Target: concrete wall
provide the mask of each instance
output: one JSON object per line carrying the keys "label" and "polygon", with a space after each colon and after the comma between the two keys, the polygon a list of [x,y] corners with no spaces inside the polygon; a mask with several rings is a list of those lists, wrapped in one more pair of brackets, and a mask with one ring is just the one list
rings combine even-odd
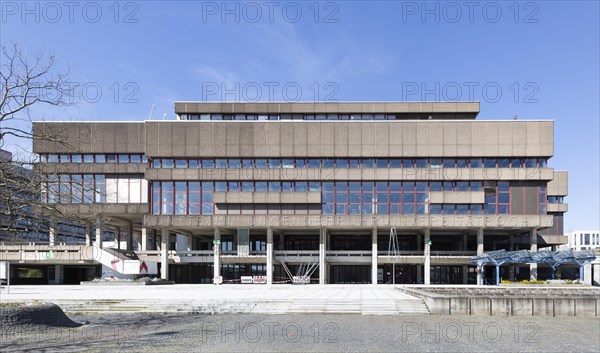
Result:
{"label": "concrete wall", "polygon": [[435,157],[504,156],[508,157],[539,156],[553,156],[553,121],[434,121],[320,122],[295,121],[273,122],[215,122],[181,121],[169,122],[147,121],[146,126],[146,152],[147,156],[202,157],[403,157]]}
{"label": "concrete wall", "polygon": [[32,128],[35,135],[43,138],[33,140],[33,152],[39,153],[145,153],[145,127],[144,122],[34,122]]}
{"label": "concrete wall", "polygon": [[555,171],[553,180],[548,183],[548,196],[568,196],[568,171]]}

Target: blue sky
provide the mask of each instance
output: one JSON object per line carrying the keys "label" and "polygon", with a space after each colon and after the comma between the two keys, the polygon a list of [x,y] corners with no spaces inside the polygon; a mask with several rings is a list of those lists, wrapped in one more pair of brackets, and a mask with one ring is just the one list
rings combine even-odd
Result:
{"label": "blue sky", "polygon": [[37,109],[34,118],[50,120],[146,120],[155,104],[153,119],[174,119],[173,101],[196,100],[299,100],[303,101],[470,100],[481,101],[481,119],[555,119],[555,155],[549,165],[560,170],[569,170],[569,207],[565,229],[599,228],[599,76],[600,10],[598,1],[484,2],[474,5],[470,2],[351,1],[337,2],[227,2],[224,9],[221,1],[74,2],[72,9],[61,3],[3,1],[1,5],[0,34],[2,43],[16,42],[31,51],[41,48],[54,51],[61,67],[72,66],[72,81],[79,85],[80,103],[68,109]]}

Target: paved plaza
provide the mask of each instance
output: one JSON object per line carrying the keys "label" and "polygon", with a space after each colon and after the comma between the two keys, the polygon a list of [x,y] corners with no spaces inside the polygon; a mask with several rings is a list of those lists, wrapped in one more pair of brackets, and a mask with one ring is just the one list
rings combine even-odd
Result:
{"label": "paved plaza", "polygon": [[82,351],[91,352],[322,352],[577,352],[598,352],[600,348],[600,321],[592,318],[536,318],[448,316],[380,316],[303,314],[289,315],[166,315],[134,314],[130,315],[103,315],[85,316],[71,315],[73,320],[88,324],[76,329],[43,329],[26,332],[4,332],[0,339],[2,352],[20,352],[29,351],[62,352]]}

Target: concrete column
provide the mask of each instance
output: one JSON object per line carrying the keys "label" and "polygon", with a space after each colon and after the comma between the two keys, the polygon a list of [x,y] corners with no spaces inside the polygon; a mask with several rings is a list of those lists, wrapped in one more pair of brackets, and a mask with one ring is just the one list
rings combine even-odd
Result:
{"label": "concrete column", "polygon": [[95,232],[96,232],[95,236],[96,240],[96,245],[100,248],[104,247],[103,246],[103,238],[102,240],[103,232],[102,216],[99,214],[97,215],[96,216],[96,227]]}
{"label": "concrete column", "polygon": [[[593,277],[592,284],[597,286],[600,285],[600,264],[595,263],[595,264],[592,265],[593,273]],[[560,267],[557,269],[560,270]],[[559,273],[558,270],[557,273]]]}
{"label": "concrete column", "polygon": [[[515,280],[515,266],[513,265],[509,265],[509,281],[514,282]],[[514,235],[510,235],[509,238],[509,251],[513,251],[515,250],[514,241]]]}
{"label": "concrete column", "polygon": [[50,218],[49,233],[49,245],[51,246],[55,246],[58,239],[58,235],[57,222],[55,216],[51,216]]}
{"label": "concrete column", "polygon": [[[213,247],[214,251],[213,260],[214,258],[213,267],[214,271],[213,272],[213,277],[217,277],[220,276],[220,260],[221,248],[221,244],[214,244],[214,241],[213,243]],[[214,231],[214,240],[220,242],[221,238],[221,233],[219,228],[215,228]]]}
{"label": "concrete column", "polygon": [[273,230],[270,226],[267,230],[266,239],[267,237],[266,250],[266,267],[267,285],[271,285],[273,281]]}
{"label": "concrete column", "polygon": [[584,273],[583,284],[587,286],[591,286],[593,282],[592,279],[592,264],[590,263],[588,263],[584,265]]}
{"label": "concrete column", "polygon": [[161,278],[167,280],[168,278],[168,260],[169,238],[169,232],[167,228],[162,228],[161,231]]}
{"label": "concrete column", "polygon": [[[477,231],[477,256],[479,256],[483,255],[484,251],[484,235],[483,228],[479,228]],[[477,275],[477,283],[478,285],[483,283],[482,281],[482,277],[483,273],[478,268]]]}
{"label": "concrete column", "polygon": [[140,247],[141,251],[146,251],[148,247],[148,242],[147,229],[148,228],[144,227],[141,230],[141,243],[139,249]]}
{"label": "concrete column", "polygon": [[92,244],[92,224],[88,222],[87,224],[86,222],[85,235],[85,242],[86,246],[91,246]]}
{"label": "concrete column", "polygon": [[128,222],[127,227],[127,235],[126,250],[133,250],[133,238],[134,234],[133,228],[133,224],[132,222]]}
{"label": "concrete column", "polygon": [[326,284],[326,265],[325,260],[326,256],[327,234],[326,228],[321,228],[320,231],[319,257],[319,284]]}
{"label": "concrete column", "polygon": [[462,243],[462,250],[464,251],[468,251],[468,234],[463,234]]}
{"label": "concrete column", "polygon": [[422,270],[423,266],[419,264],[418,266],[417,264],[417,270],[417,284],[421,284],[423,283],[422,274]]}
{"label": "concrete column", "polygon": [[462,280],[463,284],[468,284],[468,267],[467,265],[463,265],[462,268]]}
{"label": "concrete column", "polygon": [[[534,252],[537,251],[537,228],[533,228],[530,232],[530,252]],[[530,280],[537,280],[537,263],[531,263],[530,266]]]}
{"label": "concrete column", "polygon": [[377,279],[378,269],[378,251],[377,228],[373,228],[372,231],[372,284],[376,284],[378,283]]}
{"label": "concrete column", "polygon": [[430,241],[430,229],[426,228],[424,232],[424,284],[429,286],[430,282],[430,272],[431,268],[430,247],[429,243]]}
{"label": "concrete column", "polygon": [[417,239],[416,250],[420,250],[422,247],[422,236],[421,234],[417,234]]}
{"label": "concrete column", "polygon": [[282,231],[279,235],[279,249],[277,250],[285,250],[285,236],[283,232]]}
{"label": "concrete column", "polygon": [[121,229],[120,227],[116,227],[115,230],[115,240],[117,247],[117,249],[121,250]]}
{"label": "concrete column", "polygon": [[55,283],[53,284],[63,284],[64,282],[64,275],[63,271],[64,271],[63,265],[55,265]]}

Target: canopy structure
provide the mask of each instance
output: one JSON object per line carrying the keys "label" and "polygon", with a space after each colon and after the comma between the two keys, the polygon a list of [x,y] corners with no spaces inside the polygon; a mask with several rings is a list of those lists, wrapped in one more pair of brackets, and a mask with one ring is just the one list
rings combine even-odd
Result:
{"label": "canopy structure", "polygon": [[596,259],[594,251],[590,249],[574,252],[571,250],[567,250],[552,252],[548,250],[544,250],[533,252],[526,250],[509,251],[501,250],[487,252],[480,256],[475,257],[469,260],[469,262],[477,265],[480,273],[485,265],[496,265],[496,285],[500,285],[500,266],[504,264],[516,264],[541,263],[550,265],[552,272],[552,278],[554,279],[556,268],[562,264],[567,263],[572,263],[578,265],[580,269],[580,280],[583,280],[583,269],[585,265]]}

